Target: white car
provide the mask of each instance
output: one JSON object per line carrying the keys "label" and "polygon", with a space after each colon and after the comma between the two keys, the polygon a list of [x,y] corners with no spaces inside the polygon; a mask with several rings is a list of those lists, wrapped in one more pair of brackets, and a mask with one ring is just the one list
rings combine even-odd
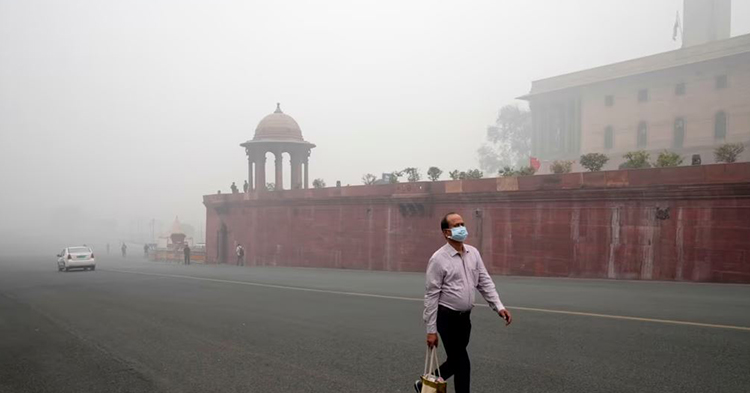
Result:
{"label": "white car", "polygon": [[86,246],[78,246],[76,247],[66,247],[61,253],[57,255],[58,259],[57,263],[59,271],[68,271],[75,268],[81,268],[85,270],[95,270],[96,263],[92,249]]}

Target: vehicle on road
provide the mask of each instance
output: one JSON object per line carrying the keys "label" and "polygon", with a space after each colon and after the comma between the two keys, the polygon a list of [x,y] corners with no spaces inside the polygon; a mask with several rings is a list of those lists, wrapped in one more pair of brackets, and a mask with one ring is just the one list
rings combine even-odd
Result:
{"label": "vehicle on road", "polygon": [[68,247],[58,254],[57,266],[59,271],[68,271],[72,269],[95,270],[96,264],[93,251],[90,247],[84,246],[78,246],[74,247]]}

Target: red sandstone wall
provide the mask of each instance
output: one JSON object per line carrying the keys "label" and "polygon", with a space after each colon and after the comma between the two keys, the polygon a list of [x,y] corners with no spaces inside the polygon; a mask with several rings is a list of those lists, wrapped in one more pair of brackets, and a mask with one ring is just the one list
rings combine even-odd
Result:
{"label": "red sandstone wall", "polygon": [[216,263],[219,254],[218,233],[222,223],[228,228],[226,245],[229,263],[234,263],[234,245],[239,241],[246,247],[248,265],[300,266],[405,271],[424,271],[429,256],[443,243],[438,222],[447,211],[457,211],[465,217],[470,233],[470,242],[481,250],[488,269],[495,274],[575,277],[733,282],[750,282],[750,163],[739,164],[493,179],[303,190],[243,195],[211,195],[204,198],[207,209],[207,260]]}

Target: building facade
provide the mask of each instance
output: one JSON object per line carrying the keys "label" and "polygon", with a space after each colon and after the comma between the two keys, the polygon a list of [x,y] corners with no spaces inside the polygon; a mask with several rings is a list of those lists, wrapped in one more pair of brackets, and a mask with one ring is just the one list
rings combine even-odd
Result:
{"label": "building facade", "polygon": [[532,82],[531,93],[520,98],[529,101],[532,113],[532,155],[547,163],[556,160],[578,160],[581,155],[594,152],[607,154],[610,158],[607,169],[615,168],[624,161],[622,157],[627,151],[648,150],[653,156],[666,149],[681,154],[688,161],[693,154],[700,154],[703,163],[714,163],[713,150],[717,145],[733,142],[750,143],[750,34],[739,37],[686,46],[678,50]]}

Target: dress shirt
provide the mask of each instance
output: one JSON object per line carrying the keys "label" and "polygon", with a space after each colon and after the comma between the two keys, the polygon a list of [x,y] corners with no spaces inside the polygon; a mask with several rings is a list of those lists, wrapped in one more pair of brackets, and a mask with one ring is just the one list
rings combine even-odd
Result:
{"label": "dress shirt", "polygon": [[447,243],[435,252],[429,261],[426,274],[426,283],[424,303],[425,308],[423,317],[428,333],[436,333],[437,308],[438,304],[456,311],[468,311],[472,309],[475,298],[475,287],[493,310],[498,311],[504,309],[492,279],[486,269],[479,252],[475,247],[465,244],[463,253],[458,251]]}

